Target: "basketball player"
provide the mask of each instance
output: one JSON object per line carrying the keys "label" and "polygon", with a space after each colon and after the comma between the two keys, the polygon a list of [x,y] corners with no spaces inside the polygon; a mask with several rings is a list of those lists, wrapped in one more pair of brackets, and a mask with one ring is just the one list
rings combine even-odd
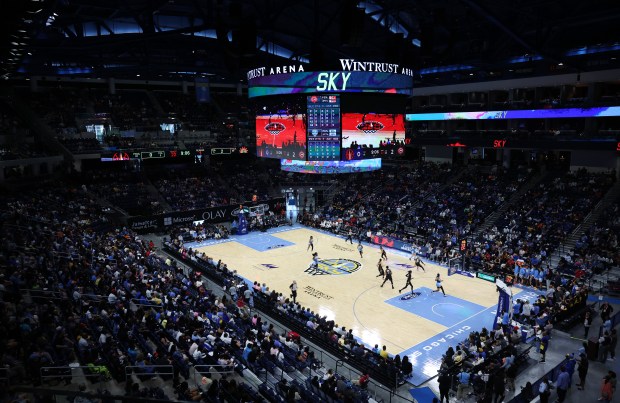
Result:
{"label": "basketball player", "polygon": [[415,260],[414,260],[416,268],[421,268],[425,273],[425,268],[423,263],[419,257],[419,256],[416,255]]}
{"label": "basketball player", "polygon": [[363,258],[363,245],[362,246],[361,242],[359,242],[357,248],[361,258]]}
{"label": "basketball player", "polygon": [[413,293],[413,286],[411,282],[412,278],[412,270],[408,270],[407,274],[406,275],[406,283],[404,287],[399,290],[399,294],[400,293],[405,289],[406,289],[408,285],[411,289],[412,295]]}
{"label": "basketball player", "polygon": [[353,244],[353,232],[350,228],[346,239],[345,240],[345,244],[348,241],[350,241],[351,244]]}
{"label": "basketball player", "polygon": [[317,252],[313,252],[312,257],[313,255],[313,260],[310,266],[312,268],[316,270],[318,267],[318,263],[319,259],[318,254]]}
{"label": "basketball player", "polygon": [[387,255],[385,250],[381,245],[380,248],[381,259],[387,260]]}
{"label": "basketball player", "polygon": [[377,265],[377,266],[379,273],[376,277],[381,277],[383,278],[385,274],[385,272],[382,266],[382,260],[380,259]]}
{"label": "basketball player", "polygon": [[314,247],[313,245],[314,239],[313,241],[313,236],[311,235],[309,239],[308,244],[307,251],[309,250],[314,251]]}
{"label": "basketball player", "polygon": [[443,294],[445,298],[446,296],[444,289],[442,285],[442,280],[439,273],[436,276],[435,280],[437,289],[432,291],[433,292],[437,292],[441,291]]}
{"label": "basketball player", "polygon": [[417,256],[416,251],[416,249],[415,244],[412,244],[412,248],[410,258],[409,256],[409,260],[411,260],[415,257]]}
{"label": "basketball player", "polygon": [[388,281],[391,283],[392,287],[393,290],[394,288],[392,276],[392,272],[390,268],[389,270],[389,266],[386,266],[384,280],[381,286],[382,287]]}

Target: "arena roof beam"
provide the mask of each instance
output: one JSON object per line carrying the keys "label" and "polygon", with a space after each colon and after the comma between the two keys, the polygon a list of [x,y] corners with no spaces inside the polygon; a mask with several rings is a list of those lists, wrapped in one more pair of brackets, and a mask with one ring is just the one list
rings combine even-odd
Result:
{"label": "arena roof beam", "polygon": [[[552,61],[556,63],[562,63],[567,64],[562,58],[552,55],[545,51],[536,47],[529,43],[505,24],[474,0],[460,0],[462,2],[470,7],[492,24],[499,28],[517,43],[524,47],[526,50],[535,54],[539,54],[549,61]],[[578,70],[578,67],[570,66],[573,67]]]}

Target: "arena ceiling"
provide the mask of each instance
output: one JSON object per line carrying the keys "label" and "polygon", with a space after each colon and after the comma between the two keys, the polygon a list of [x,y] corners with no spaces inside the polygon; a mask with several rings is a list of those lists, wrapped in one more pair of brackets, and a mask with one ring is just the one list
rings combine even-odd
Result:
{"label": "arena ceiling", "polygon": [[214,79],[238,82],[244,80],[246,71],[257,66],[308,63],[316,68],[329,68],[341,58],[398,63],[416,69],[416,84],[488,79],[518,75],[541,75],[558,71],[575,73],[618,67],[620,55],[620,2],[612,0],[591,1],[573,0],[371,0],[367,1],[295,0],[13,0],[11,6],[2,8],[6,18],[2,28],[0,76],[6,78],[34,76],[113,77],[155,80],[187,78],[204,75]]}

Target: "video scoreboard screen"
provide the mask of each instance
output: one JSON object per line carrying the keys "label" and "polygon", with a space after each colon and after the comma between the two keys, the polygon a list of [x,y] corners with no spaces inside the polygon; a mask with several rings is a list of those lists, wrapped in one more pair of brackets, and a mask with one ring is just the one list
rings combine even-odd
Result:
{"label": "video scoreboard screen", "polygon": [[308,155],[308,161],[331,161],[339,159],[340,151],[341,128],[340,95],[312,95],[307,97]]}
{"label": "video scoreboard screen", "polygon": [[405,135],[404,114],[353,113],[344,113],[342,116],[342,160],[352,160],[370,158],[381,158],[396,157],[404,155],[405,145]]}
{"label": "video scoreboard screen", "polygon": [[284,159],[293,159],[306,160],[306,129],[303,115],[299,114],[290,115],[284,114],[256,116],[256,139],[257,155],[260,157]]}
{"label": "video scoreboard screen", "polygon": [[393,63],[362,61],[351,59],[340,59],[333,65],[337,70],[321,71],[306,71],[307,66],[299,64],[272,67],[262,66],[250,70],[247,75],[250,106],[256,117],[256,139],[257,155],[261,157],[323,162],[332,161],[350,161],[375,158],[397,158],[405,155],[405,105],[412,90],[413,80],[413,70]]}
{"label": "video scoreboard screen", "polygon": [[192,151],[188,150],[173,149],[161,150],[150,150],[119,150],[103,152],[101,154],[100,160],[104,162],[126,161],[133,160],[138,160],[142,161],[151,160],[159,160],[167,162],[171,162],[177,160],[186,160],[192,157]]}

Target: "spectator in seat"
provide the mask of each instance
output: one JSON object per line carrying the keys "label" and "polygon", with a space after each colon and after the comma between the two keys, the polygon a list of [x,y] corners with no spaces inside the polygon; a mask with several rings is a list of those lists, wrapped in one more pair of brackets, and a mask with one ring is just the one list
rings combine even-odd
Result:
{"label": "spectator in seat", "polygon": [[362,389],[367,389],[368,385],[370,381],[370,376],[366,371],[360,378],[352,382],[354,383],[354,384],[359,386]]}
{"label": "spectator in seat", "polygon": [[404,356],[402,360],[401,366],[401,370],[404,378],[409,378],[412,374],[413,368],[408,356]]}

